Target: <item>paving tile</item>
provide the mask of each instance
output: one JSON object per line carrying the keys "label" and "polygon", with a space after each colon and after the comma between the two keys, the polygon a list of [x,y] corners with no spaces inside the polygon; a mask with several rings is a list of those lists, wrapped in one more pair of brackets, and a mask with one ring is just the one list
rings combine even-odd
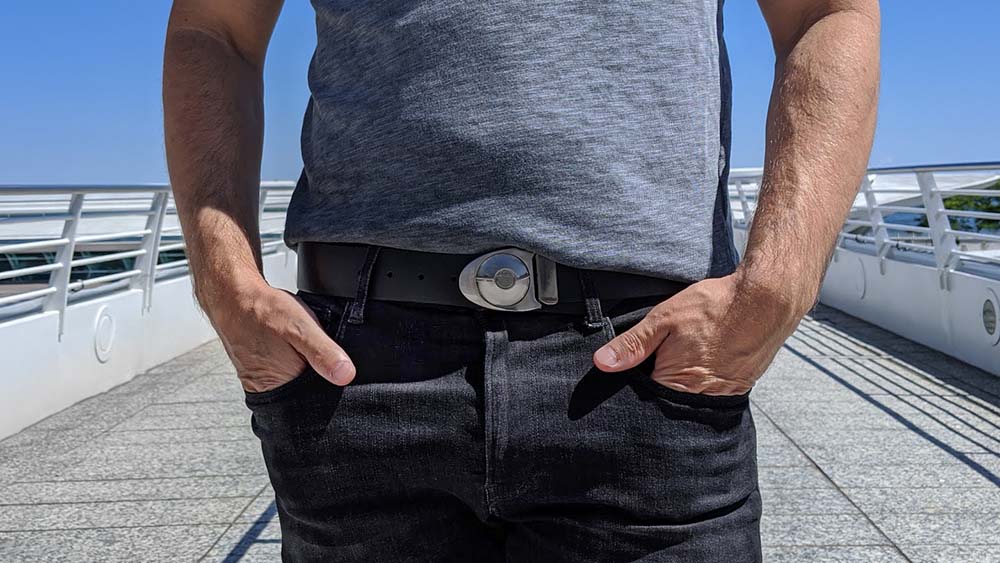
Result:
{"label": "paving tile", "polygon": [[[1000,512],[1000,488],[933,488],[854,488],[842,490],[867,514],[884,513],[894,513],[913,514],[917,513],[938,514],[995,514]],[[997,521],[997,533],[1000,534],[1000,521]]]}
{"label": "paving tile", "polygon": [[83,446],[92,440],[94,434],[86,429],[70,429],[66,430],[41,431],[37,430],[26,430],[12,436],[0,444],[0,483],[8,482],[17,478],[21,473],[48,458],[67,453]]}
{"label": "paving tile", "polygon": [[191,429],[230,426],[249,426],[250,411],[244,404],[231,402],[196,402],[187,403],[152,404],[115,427],[112,431],[159,429]]}
{"label": "paving tile", "polygon": [[277,516],[274,505],[275,497],[273,490],[269,487],[252,501],[240,515],[236,519],[237,522],[244,523],[253,523],[261,521],[266,522],[272,520],[277,520]]}
{"label": "paving tile", "polygon": [[901,555],[896,548],[887,546],[817,546],[795,547],[775,547],[765,546],[763,550],[763,560],[768,563],[906,563],[907,559]]}
{"label": "paving tile", "polygon": [[[225,413],[206,414],[195,416],[175,416],[171,415],[159,416],[140,414],[123,422],[115,427],[113,431],[160,430],[174,429],[178,430],[189,429],[204,429],[224,427],[249,427],[251,418],[250,411],[239,414]],[[228,404],[222,402],[214,404]]]}
{"label": "paving tile", "polygon": [[876,466],[911,465],[946,464],[958,462],[955,455],[929,442],[914,442],[881,448],[873,446],[842,444],[817,444],[802,446],[806,454],[820,466],[850,464]]}
{"label": "paving tile", "polygon": [[257,560],[264,561],[275,561],[280,560],[280,523],[275,519],[263,524],[244,523],[240,525],[235,525],[224,533],[220,539],[207,554],[206,561],[222,561],[227,555],[240,556],[240,562]]}
{"label": "paving tile", "polygon": [[981,369],[930,349],[924,348],[920,350],[905,354],[906,359],[929,372],[969,383],[973,385],[981,386],[982,390],[990,392],[994,395],[1000,395],[1000,378]]}
{"label": "paving tile", "polygon": [[[899,336],[882,328],[859,319],[844,315],[836,318],[830,317],[821,319],[817,318],[818,322],[809,323],[808,326],[813,327],[824,335],[835,334],[844,334],[849,335],[851,339],[861,343],[865,346],[882,351],[888,351],[892,345],[899,345],[897,341],[902,340]],[[914,343],[916,348],[923,350],[923,346]]]}
{"label": "paving tile", "polygon": [[206,525],[231,523],[253,498],[234,497],[229,498],[138,501],[93,502],[87,503],[17,505],[0,506],[0,532],[40,530],[153,526],[174,525]]}
{"label": "paving tile", "polygon": [[929,544],[952,545],[981,545],[1000,544],[1000,509],[992,514],[908,514],[888,513],[873,515],[873,520],[894,543],[901,545],[907,544],[914,545]]}
{"label": "paving tile", "polygon": [[0,561],[7,563],[35,563],[39,562],[66,563],[114,563],[195,561],[205,553],[225,530],[226,526],[166,526],[159,527],[45,531],[0,533]]}
{"label": "paving tile", "polygon": [[758,447],[789,447],[794,445],[791,440],[775,427],[768,422],[766,425],[761,423],[764,420],[761,414],[755,415],[756,437]]}
{"label": "paving tile", "polygon": [[974,546],[946,545],[903,545],[899,547],[913,563],[955,563],[959,562],[982,563],[1000,563],[1000,546],[996,545]]}
{"label": "paving tile", "polygon": [[975,464],[980,472],[990,476],[995,486],[1000,486],[1000,455],[993,453],[988,454],[967,454],[965,457],[970,464]]}
{"label": "paving tile", "polygon": [[758,405],[794,440],[801,432],[856,432],[878,430],[893,430],[912,433],[916,439],[925,434],[961,450],[985,448],[991,451],[1000,451],[1000,420],[994,422],[975,411],[975,405],[960,398],[950,397],[880,396],[871,398],[875,403],[853,401],[803,402],[788,400],[776,400],[764,401],[757,397]]}
{"label": "paving tile", "polygon": [[124,397],[105,394],[96,396],[76,404],[37,423],[30,428],[35,431],[54,430],[72,430],[79,431],[84,430],[91,434],[109,429],[150,404],[152,399],[133,396]]}
{"label": "paving tile", "polygon": [[760,467],[758,471],[758,478],[761,488],[778,489],[830,488],[834,486],[818,469],[811,466],[794,466]]}
{"label": "paving tile", "polygon": [[64,456],[58,456],[22,476],[22,481],[88,480],[104,480],[133,478],[163,478],[232,475],[253,475],[265,473],[259,445],[248,440],[232,442],[215,442],[210,448],[198,443],[175,443],[168,447],[162,444],[103,445],[78,449]]}
{"label": "paving tile", "polygon": [[173,392],[157,399],[157,402],[162,403],[180,402],[219,401],[244,402],[245,395],[234,373],[216,374],[212,373],[194,380]]}
{"label": "paving tile", "polygon": [[204,563],[233,563],[234,560],[240,563],[273,563],[281,560],[281,545],[280,540],[264,540],[250,544],[244,552],[242,547],[231,555],[212,555],[199,560]]}
{"label": "paving tile", "polygon": [[992,480],[966,465],[956,461],[945,464],[877,466],[860,464],[826,465],[822,468],[840,488],[882,487],[893,488],[938,487],[950,488],[959,487],[996,487]]}
{"label": "paving tile", "polygon": [[798,448],[793,445],[786,446],[758,446],[757,450],[758,456],[758,467],[810,466],[813,464]]}
{"label": "paving tile", "polygon": [[811,405],[821,401],[829,401],[852,402],[857,400],[857,396],[854,392],[833,380],[821,380],[819,375],[816,380],[808,381],[787,381],[779,379],[768,379],[762,378],[757,384],[754,390],[754,399],[766,406],[772,401],[793,401],[797,403]]}
{"label": "paving tile", "polygon": [[791,436],[796,429],[807,430],[821,430],[835,428],[847,430],[907,430],[906,425],[888,414],[869,405],[851,404],[841,407],[842,403],[806,403],[774,402],[764,405],[765,409],[781,427],[789,431]]}
{"label": "paving tile", "polygon": [[197,428],[180,428],[133,430],[118,430],[104,434],[94,440],[94,445],[109,444],[115,445],[130,444],[162,444],[185,443],[201,443],[231,441],[249,441],[256,442],[257,438],[253,433],[248,420],[246,423],[234,426],[228,426]]}
{"label": "paving tile", "polygon": [[830,514],[860,514],[859,510],[853,505],[844,494],[834,488],[808,489],[798,489],[762,488],[761,492],[764,512],[771,515],[786,514],[815,514],[819,515]]}
{"label": "paving tile", "polygon": [[164,417],[172,416],[180,418],[185,417],[198,417],[216,414],[224,414],[244,416],[249,416],[250,410],[241,402],[237,403],[220,401],[222,402],[188,402],[161,404],[153,404],[144,409],[141,414],[145,416]]}
{"label": "paving tile", "polygon": [[[817,447],[826,447],[874,450],[923,449],[928,447],[940,449],[934,442],[911,430],[889,429],[818,429],[810,427],[791,430],[791,439],[802,448]],[[969,453],[985,453],[984,442],[968,438],[941,426],[936,426],[922,431],[938,442],[956,450]]]}
{"label": "paving tile", "polygon": [[805,356],[814,357],[837,356],[862,357],[880,356],[886,353],[882,350],[872,347],[857,339],[847,338],[840,333],[815,324],[806,322],[799,325],[798,330],[788,339],[786,346]]}
{"label": "paving tile", "polygon": [[761,520],[761,531],[763,544],[771,546],[813,546],[822,545],[855,546],[889,545],[888,541],[862,515],[848,515],[770,514],[764,513]]}
{"label": "paving tile", "polygon": [[993,438],[994,443],[1000,440],[1000,408],[974,397],[924,397],[919,404],[920,407],[950,427],[963,428],[971,427],[980,430],[982,434]]}
{"label": "paving tile", "polygon": [[833,360],[817,360],[818,364],[838,377],[841,385],[845,383],[854,389],[868,395],[886,395],[952,396],[969,394],[966,390],[947,380],[942,380],[911,366],[900,364],[890,359],[879,358],[862,360],[848,358]]}
{"label": "paving tile", "polygon": [[16,483],[0,487],[0,504],[67,503],[79,502],[124,501],[167,499],[238,497],[252,497],[260,493],[268,482],[266,474],[257,475],[183,478],[175,479],[129,479],[110,481],[68,481]]}

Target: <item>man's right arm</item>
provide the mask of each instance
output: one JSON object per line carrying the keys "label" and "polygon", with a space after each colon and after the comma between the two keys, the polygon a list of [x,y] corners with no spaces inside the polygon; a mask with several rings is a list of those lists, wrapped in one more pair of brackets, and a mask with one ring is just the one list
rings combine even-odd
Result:
{"label": "man's right arm", "polygon": [[186,243],[197,299],[215,327],[246,389],[261,392],[291,379],[304,368],[306,362],[334,383],[345,384],[353,378],[354,368],[346,354],[321,329],[308,307],[289,293],[270,287],[263,278],[258,219],[260,168],[263,139],[263,63],[269,39],[283,2],[279,0],[175,0],[168,25],[164,59],[163,95],[167,159],[173,192]]}

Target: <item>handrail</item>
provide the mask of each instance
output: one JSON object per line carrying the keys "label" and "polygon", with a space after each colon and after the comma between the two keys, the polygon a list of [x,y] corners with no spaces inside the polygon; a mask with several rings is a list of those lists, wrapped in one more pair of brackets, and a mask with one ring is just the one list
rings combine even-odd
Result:
{"label": "handrail", "polygon": [[[921,165],[909,165],[874,167],[868,168],[867,174],[894,174],[912,172],[942,172],[965,171],[996,170],[1000,170],[1000,161],[986,161],[982,162],[948,163]],[[760,176],[764,168],[756,167],[747,168],[732,168],[730,174],[730,178],[747,174]]]}
{"label": "handrail", "polygon": [[912,172],[940,172],[963,171],[996,170],[1000,170],[1000,161],[984,161],[986,162],[955,163],[924,165],[895,166],[875,167],[867,169],[869,174],[890,174]]}
{"label": "handrail", "polygon": [[[870,245],[872,253],[879,258],[883,274],[886,260],[906,258],[904,253],[920,252],[933,254],[942,289],[948,290],[951,274],[973,264],[977,266],[977,275],[983,272],[982,265],[993,267],[1000,263],[1000,233],[964,229],[954,224],[976,225],[975,220],[1000,221],[1000,212],[948,208],[944,202],[956,196],[972,198],[1000,198],[1000,189],[985,189],[991,186],[1000,186],[1000,162],[980,162],[909,166],[877,167],[868,170],[860,187],[859,194],[839,236],[838,245],[842,246],[845,240]],[[735,216],[738,209],[742,218],[753,217],[763,173],[761,168],[732,169],[729,178],[728,195],[739,203],[732,204]],[[894,215],[914,218],[922,224],[894,223],[886,218]],[[923,244],[916,244],[912,232],[928,235]],[[747,221],[733,220],[734,228],[745,229],[750,227]],[[896,181],[887,187],[873,187],[891,176]],[[945,188],[939,187],[939,179],[951,177],[951,183]],[[955,185],[955,172],[967,173],[972,179],[958,176],[959,184]],[[1000,279],[1000,268],[985,270],[991,275],[995,269],[996,278]],[[904,202],[920,202],[915,206],[899,205]],[[968,248],[972,243],[983,248]]]}
{"label": "handrail", "polygon": [[[45,185],[39,184],[0,184],[0,205],[0,209],[0,254],[55,252],[55,259],[49,263],[33,263],[0,272],[0,280],[13,280],[32,275],[48,274],[48,285],[24,284],[0,295],[0,307],[17,305],[20,313],[40,310],[57,312],[59,319],[59,333],[62,337],[66,309],[77,292],[96,289],[108,292],[138,290],[143,292],[143,309],[149,309],[156,280],[165,276],[185,275],[189,270],[185,258],[159,263],[162,252],[182,251],[186,248],[168,183],[138,184]],[[284,221],[290,194],[296,184],[290,181],[264,181],[260,186],[262,252],[268,254],[285,251],[280,239],[282,228],[264,224]],[[102,269],[95,276],[74,280],[73,273],[81,268],[134,258],[133,266],[121,271]],[[81,244],[100,244],[111,251],[91,256],[79,256]],[[24,230],[54,225],[61,225],[61,231],[27,235]],[[101,221],[101,232],[87,232],[84,227],[96,218]],[[27,199],[23,196],[44,196],[37,199]],[[35,309],[23,305],[36,302]],[[8,284],[0,287],[6,289],[14,287]],[[123,194],[128,197],[110,197]]]}
{"label": "handrail", "polygon": [[[55,260],[46,264],[32,263],[2,272],[1,281],[29,275],[49,274],[48,286],[32,285],[0,295],[0,306],[40,301],[42,310],[57,312],[61,322],[75,293],[89,288],[110,291],[142,290],[144,307],[149,308],[157,279],[188,273],[188,263],[185,257],[160,263],[161,254],[186,249],[168,183],[68,185],[0,184],[0,205],[0,223],[0,252],[55,252]],[[950,274],[974,263],[978,274],[993,267],[1000,279],[1000,261],[993,251],[1000,250],[1000,233],[963,230],[962,225],[981,220],[1000,220],[1000,213],[949,209],[943,203],[951,197],[989,198],[1000,197],[1000,190],[984,189],[1000,176],[1000,162],[869,168],[851,213],[838,237],[838,244],[867,245],[882,263],[914,253],[933,256],[943,289],[947,289]],[[261,248],[264,253],[286,252],[281,236],[290,195],[297,183],[290,181],[265,181],[260,184]],[[734,228],[751,228],[763,169],[741,168],[730,170],[729,192]],[[73,279],[74,269],[122,259],[134,259],[134,264],[123,271],[98,271],[96,277]],[[39,224],[63,226],[60,232],[2,237],[3,230],[15,234]],[[963,172],[980,176],[956,186],[952,180],[945,189],[937,186],[939,178],[954,172]],[[883,178],[912,175],[905,187],[872,187]],[[82,244],[99,244],[109,252],[96,256],[77,256]],[[94,218],[113,224],[98,233],[83,228]],[[915,217],[917,222],[895,224],[890,218],[897,213]],[[894,201],[920,201],[916,207],[897,205]],[[22,196],[45,196],[33,201]],[[129,220],[135,224],[117,226]]]}

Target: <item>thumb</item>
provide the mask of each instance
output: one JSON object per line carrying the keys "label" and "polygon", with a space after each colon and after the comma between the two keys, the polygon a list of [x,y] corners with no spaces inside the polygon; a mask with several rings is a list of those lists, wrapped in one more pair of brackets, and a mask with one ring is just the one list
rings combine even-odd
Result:
{"label": "thumb", "polygon": [[289,344],[301,354],[317,373],[336,385],[346,385],[355,378],[356,368],[347,353],[324,331],[315,315],[307,305],[300,301],[301,309],[290,314],[290,323],[294,328],[288,336]]}
{"label": "thumb", "polygon": [[595,366],[606,372],[619,372],[634,367],[639,364],[654,352],[666,337],[667,331],[666,327],[657,322],[648,314],[644,319],[631,328],[614,338],[595,352],[593,358]]}
{"label": "thumb", "polygon": [[351,382],[356,374],[356,368],[347,353],[317,325],[306,331],[293,345],[296,349],[316,371],[320,375],[336,385],[345,385]]}

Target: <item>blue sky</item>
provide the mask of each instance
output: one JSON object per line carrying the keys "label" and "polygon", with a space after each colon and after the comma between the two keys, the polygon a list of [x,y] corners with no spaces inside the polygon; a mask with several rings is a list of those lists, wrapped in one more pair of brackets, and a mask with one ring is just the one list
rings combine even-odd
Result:
{"label": "blue sky", "polygon": [[[37,2],[18,0],[4,3],[0,33],[0,183],[27,182],[36,183],[165,182],[159,85],[164,28],[170,4],[167,0],[113,0]],[[883,0],[883,73],[880,121],[871,165],[1000,160],[1000,61],[1000,46],[996,39],[996,22],[1000,20],[1000,3],[989,0],[968,0],[946,3],[929,0]],[[312,14],[307,0],[288,0],[271,44],[266,71],[267,130],[262,175],[265,179],[295,179],[300,166],[298,135],[307,92],[304,77],[314,41]],[[774,64],[768,34],[754,1],[728,0],[726,34],[735,75],[733,166],[759,166],[763,157],[765,114]]]}

